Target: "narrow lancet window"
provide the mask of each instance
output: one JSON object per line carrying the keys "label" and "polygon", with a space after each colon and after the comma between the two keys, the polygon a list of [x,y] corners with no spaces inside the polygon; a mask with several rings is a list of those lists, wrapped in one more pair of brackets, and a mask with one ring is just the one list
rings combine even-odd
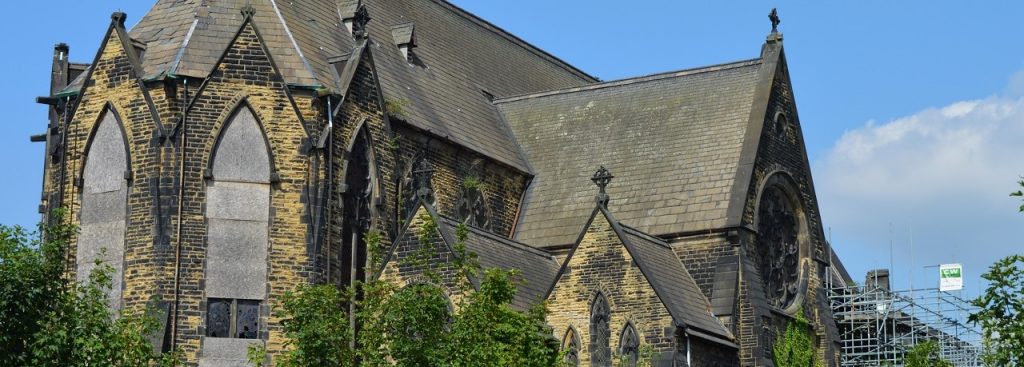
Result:
{"label": "narrow lancet window", "polygon": [[207,188],[206,220],[208,226],[206,268],[207,325],[206,337],[257,339],[259,328],[259,306],[266,294],[271,164],[268,146],[258,122],[249,107],[241,107],[225,125],[213,152],[211,175]]}
{"label": "narrow lancet window", "polygon": [[84,166],[81,185],[80,234],[78,240],[76,255],[78,281],[85,281],[95,266],[95,261],[100,260],[114,269],[111,275],[111,288],[107,294],[110,306],[115,309],[120,307],[123,276],[123,262],[126,220],[126,202],[128,191],[127,171],[128,167],[128,152],[124,133],[115,113],[111,110],[107,110],[100,121],[89,145]]}
{"label": "narrow lancet window", "polygon": [[591,307],[590,328],[590,358],[591,366],[598,367],[610,367],[612,362],[611,353],[609,342],[611,334],[609,325],[610,317],[610,310],[606,299],[602,294],[598,294]]}

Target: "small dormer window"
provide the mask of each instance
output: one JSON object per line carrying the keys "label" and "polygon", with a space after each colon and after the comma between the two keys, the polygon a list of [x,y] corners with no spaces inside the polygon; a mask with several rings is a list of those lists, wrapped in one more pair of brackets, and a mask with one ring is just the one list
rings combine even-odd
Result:
{"label": "small dormer window", "polygon": [[146,50],[146,44],[143,42],[135,39],[131,39],[132,46],[137,56],[139,62],[142,63],[144,59]]}
{"label": "small dormer window", "polygon": [[392,26],[391,29],[394,40],[399,50],[408,63],[413,64],[417,63],[413,50],[416,46],[415,29],[414,23],[406,23],[398,25]]}
{"label": "small dormer window", "polygon": [[359,6],[359,0],[341,0],[337,3],[339,16],[342,20],[342,22],[350,34],[353,34],[353,25],[356,13]]}

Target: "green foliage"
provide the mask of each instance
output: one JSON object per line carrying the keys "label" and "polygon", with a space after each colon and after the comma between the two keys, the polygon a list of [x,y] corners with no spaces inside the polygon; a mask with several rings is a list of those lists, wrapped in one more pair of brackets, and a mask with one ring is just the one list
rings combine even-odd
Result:
{"label": "green foliage", "polygon": [[999,366],[1015,366],[1024,364],[1024,267],[1024,255],[1012,255],[996,262],[982,277],[990,283],[985,292],[971,303],[980,309],[970,315],[969,320],[973,323],[982,327],[984,347],[983,359],[986,365]]}
{"label": "green foliage", "polygon": [[904,358],[904,367],[953,367],[952,363],[941,358],[938,344],[932,340],[917,344],[908,351]]}
{"label": "green foliage", "polygon": [[773,360],[776,367],[807,367],[812,366],[815,362],[815,348],[809,323],[804,315],[802,307],[796,313],[795,318],[788,323],[784,334],[781,339],[777,340],[772,350]]}
{"label": "green foliage", "polygon": [[[63,279],[63,250],[75,228],[69,225],[58,225],[42,229],[42,235],[30,234],[21,227],[0,226],[0,365],[27,365],[31,359],[32,353],[31,343],[39,327],[38,323],[50,312],[55,310],[56,300],[66,287]],[[61,223],[62,213],[57,213],[57,223]]]}
{"label": "green foliage", "polygon": [[[1019,190],[1017,191],[1013,192],[1009,195],[1012,197],[1024,197],[1024,190]],[[1024,187],[1024,178],[1023,178],[1017,183],[1022,187]],[[1024,204],[1022,204],[1019,208],[1019,212],[1024,212]]]}
{"label": "green foliage", "polygon": [[560,360],[558,341],[554,339],[552,331],[544,323],[547,312],[545,304],[540,303],[528,312],[517,311],[511,308],[511,303],[516,292],[516,283],[512,280],[517,277],[517,272],[500,269],[489,269],[484,272],[479,291],[468,294],[468,299],[457,314],[448,335],[446,366],[556,366]]}
{"label": "green foliage", "polygon": [[146,366],[152,363],[170,360],[154,354],[151,342],[145,337],[160,328],[156,319],[142,314],[123,312],[116,320],[109,309],[107,294],[111,286],[113,268],[97,260],[95,269],[90,273],[88,281],[74,285],[67,291],[59,293],[54,300],[56,306],[45,315],[39,324],[40,329],[32,339],[32,365],[41,366],[95,365],[112,366]]}
{"label": "green foliage", "polygon": [[64,255],[70,240],[77,229],[64,221],[63,211],[56,211],[53,217],[55,225],[40,229],[41,235],[31,235],[19,227],[0,226],[0,365],[66,366],[73,365],[108,366],[146,366],[153,365],[170,366],[178,362],[175,354],[156,355],[147,337],[160,327],[155,318],[143,313],[124,311],[116,319],[108,307],[107,293],[111,286],[113,268],[98,261],[86,281],[74,284],[66,279]]}
{"label": "green foliage", "polygon": [[409,101],[405,99],[385,99],[385,109],[388,115],[394,118],[404,120],[408,118],[406,108],[409,104]]}
{"label": "green foliage", "polygon": [[[285,337],[287,350],[278,357],[277,365],[284,367],[325,367],[350,366],[353,360],[354,354],[351,347],[352,335],[348,316],[343,307],[348,298],[333,285],[300,285],[296,290],[287,292],[282,298],[282,308],[276,311],[276,316],[280,318]],[[262,347],[251,347],[248,356],[250,362],[258,365],[264,361],[266,352]]]}
{"label": "green foliage", "polygon": [[463,180],[463,187],[468,190],[476,189],[479,190],[485,190],[485,185],[479,177],[470,175],[472,176],[466,176]]}

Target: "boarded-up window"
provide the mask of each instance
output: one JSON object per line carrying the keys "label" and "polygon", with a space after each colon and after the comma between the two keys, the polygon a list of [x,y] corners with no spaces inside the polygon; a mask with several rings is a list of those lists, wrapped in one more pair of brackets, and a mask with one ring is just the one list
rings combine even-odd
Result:
{"label": "boarded-up window", "polygon": [[108,294],[109,303],[113,309],[119,308],[120,304],[123,276],[123,261],[126,220],[126,200],[129,186],[125,178],[128,159],[124,134],[114,112],[107,110],[96,129],[88,148],[82,177],[80,227],[76,256],[78,280],[83,281],[87,279],[97,258],[113,268],[111,289]]}
{"label": "boarded-up window", "polygon": [[224,128],[213,153],[212,178],[208,183],[206,212],[208,228],[206,270],[206,297],[215,298],[262,300],[265,296],[267,274],[268,222],[270,191],[270,160],[267,146],[261,130],[252,112],[247,108],[241,108]]}
{"label": "boarded-up window", "polygon": [[266,297],[271,165],[269,149],[258,122],[250,109],[242,106],[225,125],[214,148],[212,159],[211,179],[207,183],[206,197],[207,245],[205,276],[207,308],[205,337],[198,366],[247,365],[246,353],[249,345],[262,343],[260,336],[260,304]]}

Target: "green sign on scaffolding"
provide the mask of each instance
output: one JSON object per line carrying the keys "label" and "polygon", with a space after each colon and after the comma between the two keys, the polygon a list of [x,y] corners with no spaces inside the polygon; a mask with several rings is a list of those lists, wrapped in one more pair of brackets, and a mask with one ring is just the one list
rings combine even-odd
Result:
{"label": "green sign on scaffolding", "polygon": [[961,290],[963,288],[962,265],[960,264],[942,264],[939,269],[940,281],[939,289],[944,292]]}

